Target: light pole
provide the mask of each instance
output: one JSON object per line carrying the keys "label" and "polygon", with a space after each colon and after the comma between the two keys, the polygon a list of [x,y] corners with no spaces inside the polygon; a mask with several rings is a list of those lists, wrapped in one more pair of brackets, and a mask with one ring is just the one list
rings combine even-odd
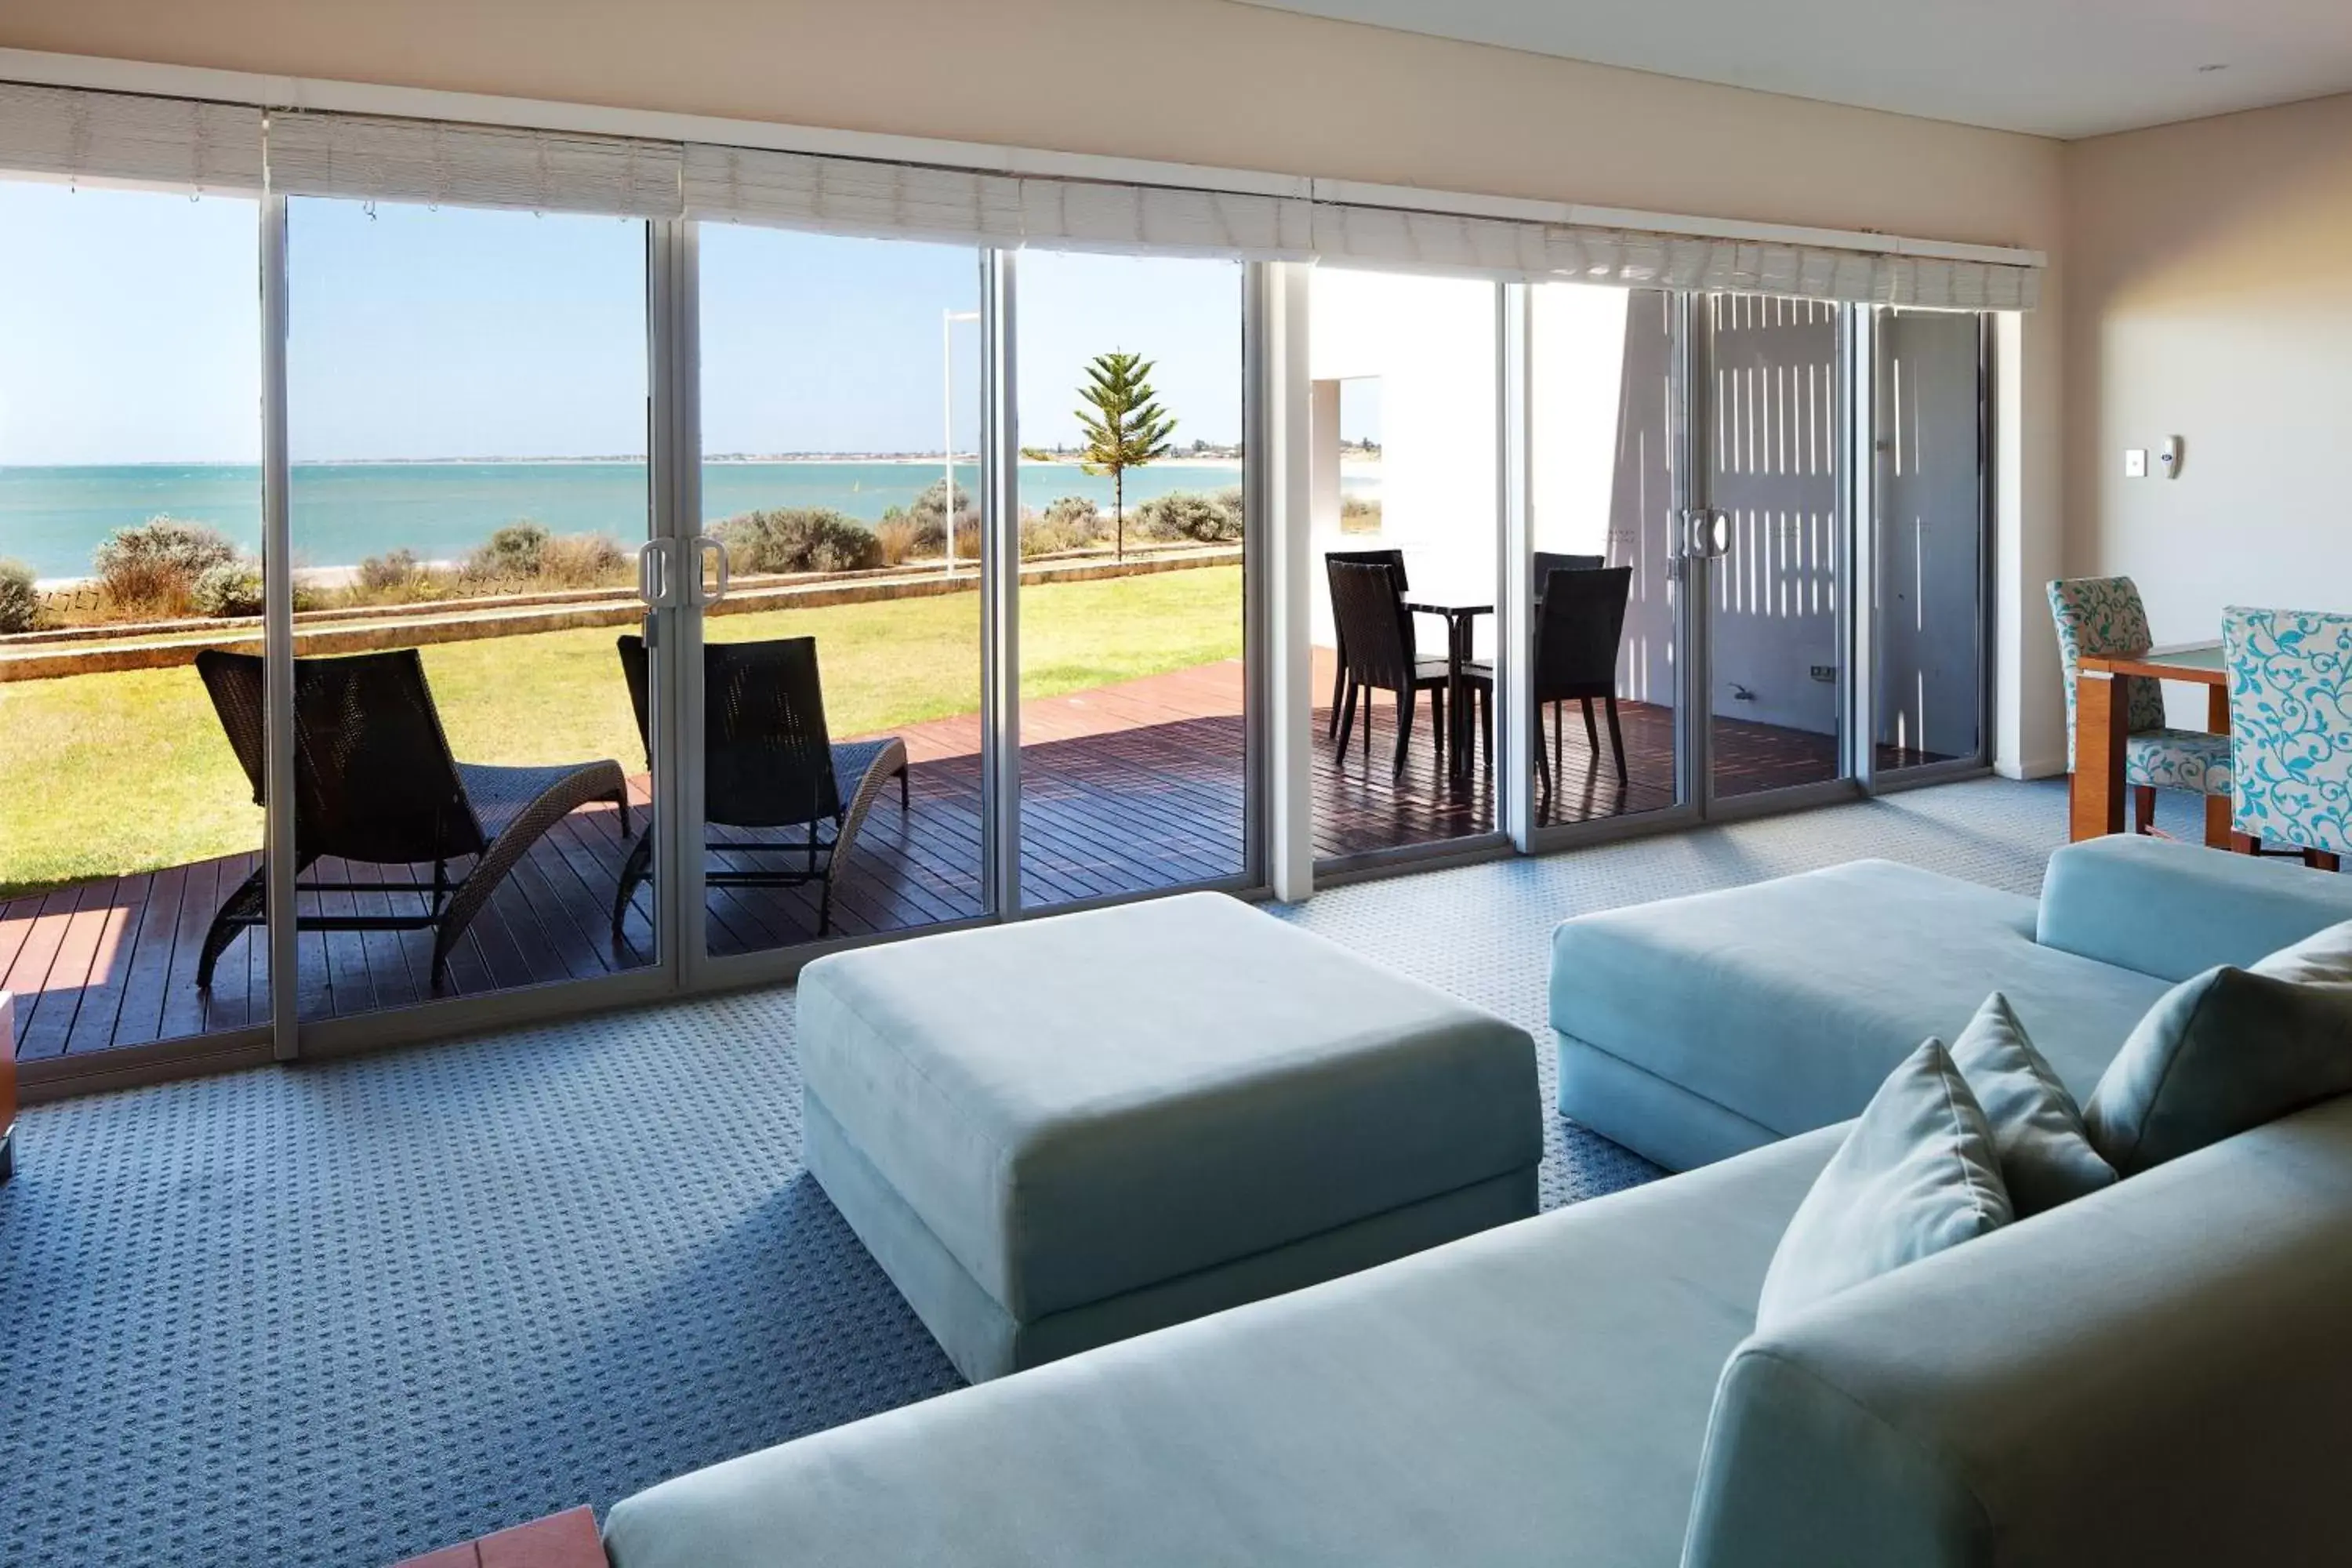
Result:
{"label": "light pole", "polygon": [[943,310],[942,333],[943,437],[944,470],[943,513],[946,571],[951,574],[956,565],[953,440],[952,436],[952,326],[959,321],[979,321],[980,312]]}

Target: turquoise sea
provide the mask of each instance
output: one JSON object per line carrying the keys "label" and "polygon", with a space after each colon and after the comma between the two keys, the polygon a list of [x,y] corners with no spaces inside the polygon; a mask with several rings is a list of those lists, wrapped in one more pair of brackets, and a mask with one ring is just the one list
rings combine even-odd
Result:
{"label": "turquoise sea", "polygon": [[[292,531],[299,566],[349,566],[372,554],[404,547],[431,561],[460,558],[499,525],[529,518],[557,532],[603,531],[629,544],[646,536],[646,467],[629,462],[501,461],[485,462],[296,465],[292,477]],[[256,466],[126,465],[109,467],[0,468],[0,556],[24,561],[44,580],[88,575],[94,549],[114,529],[163,514],[214,524],[249,550],[260,540],[260,476]],[[702,469],[705,521],[715,521],[757,508],[824,506],[872,522],[890,506],[908,504],[942,473],[940,464],[847,461],[709,462]],[[1240,466],[1184,464],[1130,470],[1125,487],[1129,505],[1177,490],[1217,490],[1241,483]],[[1024,464],[1021,479],[1022,504],[1039,510],[1064,495],[1088,496],[1108,509],[1111,484],[1070,464]],[[973,491],[979,476],[969,463],[959,469],[959,486]]]}

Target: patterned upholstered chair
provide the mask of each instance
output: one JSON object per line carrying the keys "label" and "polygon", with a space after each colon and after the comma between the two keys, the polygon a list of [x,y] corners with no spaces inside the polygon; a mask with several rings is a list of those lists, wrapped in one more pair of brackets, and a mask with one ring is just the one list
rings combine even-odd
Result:
{"label": "patterned upholstered chair", "polygon": [[2264,842],[2302,850],[2307,861],[2336,870],[2340,856],[2352,850],[2352,616],[2231,607],[2223,613],[2231,724],[2233,831]]}
{"label": "patterned upholstered chair", "polygon": [[[2161,687],[2154,679],[2125,676],[2126,713],[2125,779],[2133,791],[2135,827],[2144,833],[2152,826],[2157,788],[2179,789],[2204,796],[2231,795],[2230,738],[2200,731],[2167,728]],[[2084,656],[2130,656],[2148,652],[2153,645],[2142,601],[2131,578],[2113,577],[2052,581],[2048,593],[2061,651],[2068,722],[2069,772],[2075,767],[2077,679]]]}

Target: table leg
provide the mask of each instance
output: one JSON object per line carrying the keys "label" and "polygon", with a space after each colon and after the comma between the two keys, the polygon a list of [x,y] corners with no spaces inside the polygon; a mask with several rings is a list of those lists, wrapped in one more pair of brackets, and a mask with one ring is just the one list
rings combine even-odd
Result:
{"label": "table leg", "polygon": [[2077,678],[2075,769],[2070,787],[2070,837],[2075,841],[2124,831],[2124,764],[2127,705],[2120,700],[2120,681],[2101,672],[2084,671]]}
{"label": "table leg", "polygon": [[[2231,796],[2205,796],[2204,842],[2208,847],[2226,850],[2233,847],[2233,805]],[[2208,688],[2208,731],[2226,737],[2231,731],[2227,687],[2217,685]]]}
{"label": "table leg", "polygon": [[1457,782],[1465,778],[1469,771],[1465,764],[1465,742],[1468,734],[1466,689],[1462,676],[1466,660],[1467,616],[1449,616],[1448,660],[1448,696],[1453,710],[1449,720],[1448,764],[1451,777]]}

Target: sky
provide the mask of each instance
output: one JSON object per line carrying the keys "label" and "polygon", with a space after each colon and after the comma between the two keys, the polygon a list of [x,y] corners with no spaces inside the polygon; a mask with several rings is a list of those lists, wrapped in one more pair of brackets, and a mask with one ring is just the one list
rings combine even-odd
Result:
{"label": "sky", "polygon": [[[294,460],[636,455],[646,450],[645,225],[610,218],[296,200],[289,203],[289,438]],[[5,181],[0,193],[0,465],[257,461],[258,454],[257,207],[252,201]],[[701,229],[702,415],[706,452],[938,451],[942,438],[942,312],[978,310],[981,260],[973,249],[708,225]],[[1076,395],[1087,360],[1114,348],[1144,353],[1178,442],[1235,443],[1242,429],[1242,268],[1237,263],[1023,251],[1016,261],[1019,438],[1029,446],[1076,443]],[[957,447],[977,445],[979,325],[949,326]]]}

